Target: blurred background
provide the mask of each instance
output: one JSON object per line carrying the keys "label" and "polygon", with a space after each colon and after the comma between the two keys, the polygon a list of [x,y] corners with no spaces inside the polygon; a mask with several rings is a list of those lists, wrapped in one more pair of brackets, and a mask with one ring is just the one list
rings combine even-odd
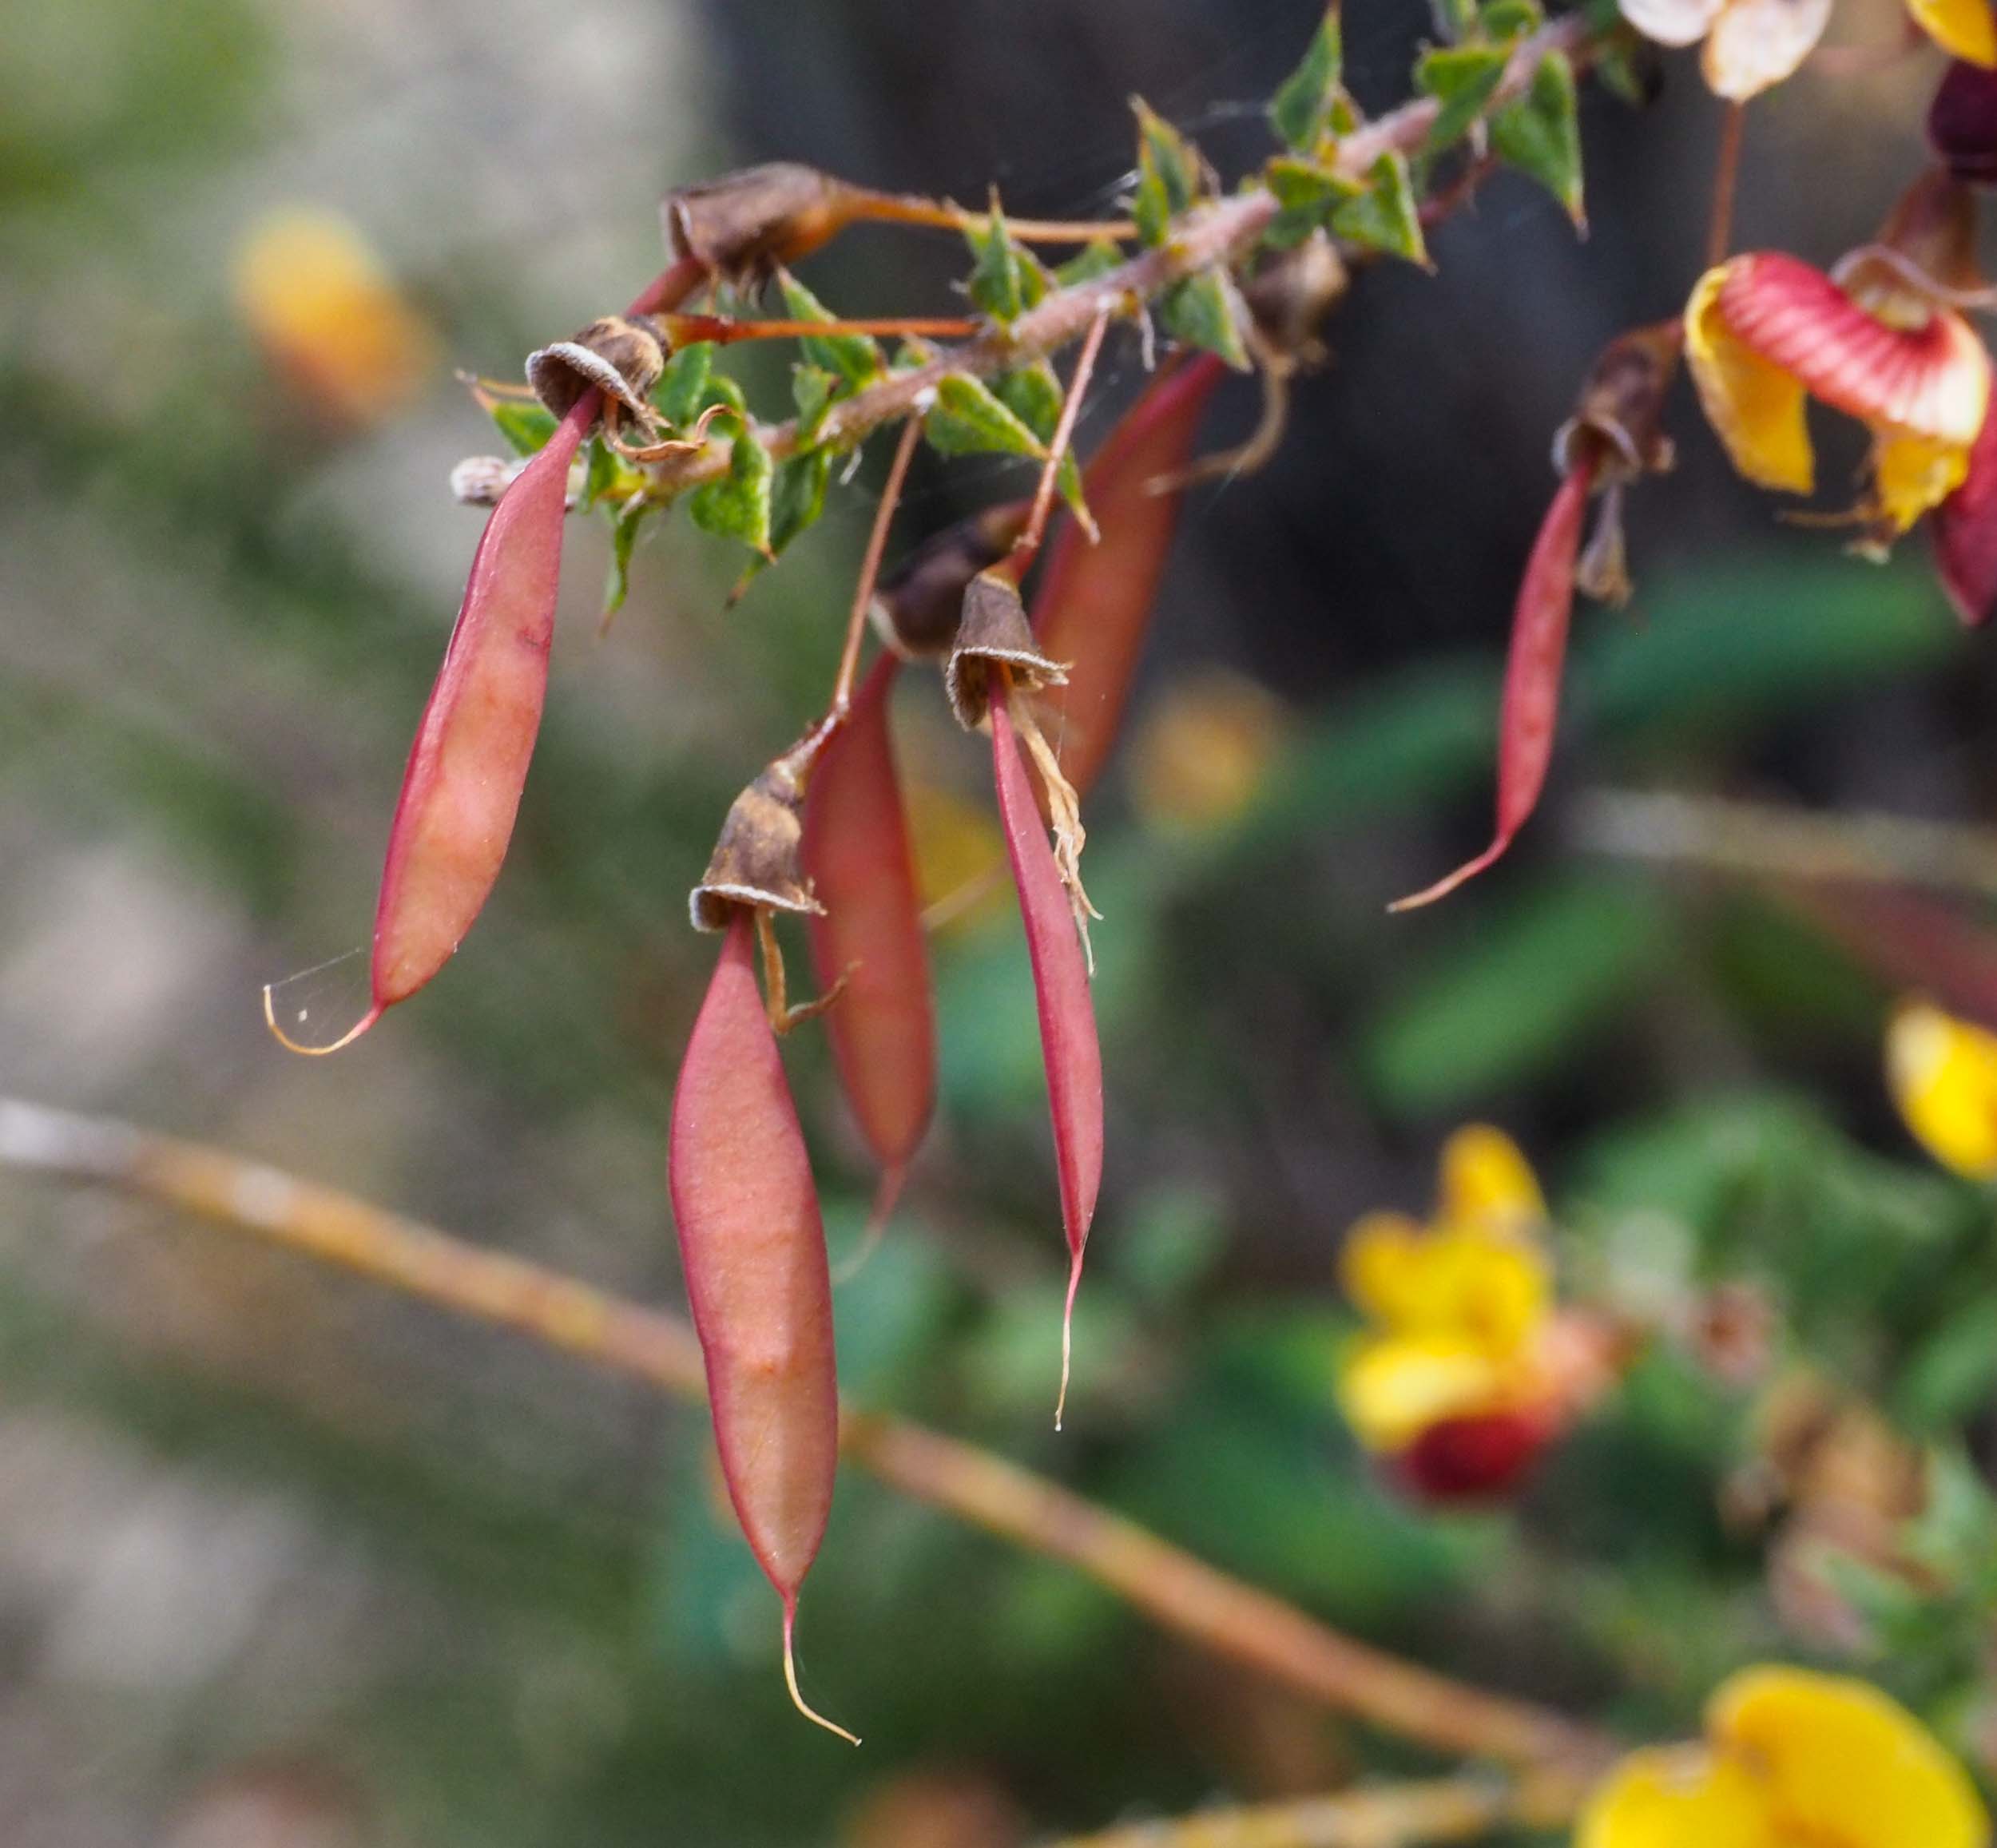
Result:
{"label": "blurred background", "polygon": [[[1572,1287],[1627,1304],[1741,1281],[1774,1311],[1774,1345],[1886,1400],[1904,1430],[1980,1442],[1997,1362],[1985,1200],[1926,1164],[1892,1116],[1879,1073],[1882,1013],[1917,941],[1692,859],[1602,851],[1650,839],[1604,791],[1739,798],[1973,823],[1989,818],[1997,672],[1947,611],[1918,536],[1883,570],[1852,561],[1733,481],[1683,390],[1671,413],[1681,463],[1632,502],[1632,609],[1580,613],[1559,762],[1543,809],[1511,860],[1443,907],[1390,921],[1383,909],[1487,837],[1497,680],[1514,585],[1552,486],[1547,442],[1604,339],[1677,311],[1697,269],[1718,109],[1680,58],[1648,111],[1583,93],[1591,236],[1521,178],[1502,176],[1432,240],[1438,273],[1382,267],[1362,276],[1268,470],[1190,497],[1130,736],[1089,817],[1111,1136],[1066,1437],[1048,1430],[1063,1271],[1025,953],[1002,901],[939,936],[945,1099],[890,1240],[838,1302],[847,1388],[1046,1469],[1337,1623],[1459,1672],[1635,1728],[1682,1727],[1718,1673],[1772,1651],[1867,1660],[1883,1632],[1842,1588],[1785,1592],[1777,1530],[1730,1513],[1727,1488],[1766,1439],[1761,1373],[1664,1341],[1515,1505],[1474,1514],[1415,1510],[1356,1452],[1333,1406],[1340,1236],[1369,1208],[1427,1211],[1442,1136],[1474,1118],[1515,1136],[1548,1187]],[[598,636],[603,533],[574,531],[546,724],[505,878],[466,949],[427,993],[335,1061],[293,1060],[264,1033],[259,986],[307,969],[315,1007],[359,1011],[379,860],[403,759],[483,516],[451,500],[451,466],[498,446],[452,369],[514,376],[525,351],[625,301],[658,266],[661,192],[772,157],[1042,216],[1110,209],[1132,159],[1127,97],[1141,93],[1233,174],[1263,154],[1260,108],[1316,22],[1312,0],[0,0],[0,1090],[224,1144],[662,1305],[681,1301],[662,1174],[669,1089],[713,952],[683,916],[728,799],[822,704],[883,454],[732,610],[737,556],[677,521],[640,552],[628,607]],[[719,1501],[701,1414],[136,1202],[0,1177],[0,1837],[13,1848],[506,1848],[533,1843],[998,1848],[1130,1815],[1312,1790],[1418,1760],[1158,1636],[1094,1587],[847,1475],[803,1617],[807,1690],[869,1739],[857,1755],[797,1723],[782,1695],[774,1602]],[[1752,113],[1738,236],[1825,263],[1868,235],[1914,170],[1934,61],[1927,52],[1855,77],[1799,79]],[[924,681],[903,688],[919,836],[939,886],[996,854],[981,760]],[[805,272],[843,312],[947,312],[963,257],[947,237],[859,230]],[[871,1181],[815,1036],[788,1049],[837,1255],[856,1237]],[[1348,0],[1348,78],[1369,108],[1399,101],[1427,14],[1408,0]],[[1022,486],[1003,465],[921,458],[895,546]],[[1982,1737],[1982,1620],[1924,1655],[1914,1687]],[[1141,377],[1133,340],[1114,335],[1085,453]],[[1890,40],[1896,4],[1844,0],[1836,38]],[[1253,424],[1252,387],[1219,397],[1214,442]],[[1859,458],[1826,431],[1827,506]]]}

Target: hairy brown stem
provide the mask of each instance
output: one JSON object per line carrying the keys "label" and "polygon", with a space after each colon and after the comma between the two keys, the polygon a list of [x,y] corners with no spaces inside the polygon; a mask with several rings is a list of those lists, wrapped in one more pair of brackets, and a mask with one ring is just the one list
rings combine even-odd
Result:
{"label": "hairy brown stem", "polygon": [[[1600,1762],[1613,1747],[1602,1736],[1551,1710],[1467,1686],[1341,1635],[1280,1600],[1227,1575],[1132,1522],[1004,1459],[902,1418],[848,1410],[841,1418],[840,1450],[847,1460],[915,1498],[1084,1572],[1181,1636],[1257,1669],[1311,1697],[1440,1751],[1579,1771]],[[226,1151],[20,1100],[0,1099],[0,1167],[112,1186],[170,1204],[224,1227],[383,1283],[456,1313],[490,1322],[687,1399],[705,1396],[702,1358],[693,1330],[676,1318],[617,1297],[526,1259],[482,1249],[433,1228]]]}
{"label": "hairy brown stem", "polygon": [[[849,449],[879,428],[919,412],[945,378],[954,373],[986,379],[1054,355],[1083,337],[1098,318],[1133,315],[1171,286],[1214,264],[1232,265],[1250,253],[1280,209],[1267,190],[1254,186],[1186,213],[1165,242],[1096,277],[1054,291],[1014,322],[942,352],[931,363],[883,379],[832,407],[816,426],[814,440],[836,450]],[[1339,149],[1335,165],[1345,177],[1362,178],[1383,154],[1418,149],[1440,113],[1439,101],[1421,97],[1348,135]],[[1586,20],[1577,14],[1552,22],[1523,39],[1515,49],[1488,106],[1495,109],[1523,92],[1547,54],[1580,53],[1590,41]],[[649,472],[654,496],[665,500],[726,473],[732,454],[729,445],[713,442],[698,453],[665,462]],[[755,433],[776,460],[796,452],[799,426],[794,419]]]}

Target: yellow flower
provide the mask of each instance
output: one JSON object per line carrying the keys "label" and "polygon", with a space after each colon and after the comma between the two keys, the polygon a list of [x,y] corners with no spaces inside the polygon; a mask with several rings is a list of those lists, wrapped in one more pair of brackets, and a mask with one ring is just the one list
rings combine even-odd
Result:
{"label": "yellow flower", "polygon": [[434,340],[428,326],[408,307],[356,228],[336,214],[288,209],[253,226],[238,248],[233,274],[237,314],[273,364],[316,408],[343,423],[359,425],[375,422],[401,406],[421,387],[434,362]]}
{"label": "yellow flower", "polygon": [[1985,1848],[1991,1837],[1988,1816],[1967,1773],[1910,1713],[1867,1683],[1783,1667],[1760,1667],[1735,1674],[1715,1692],[1706,1709],[1705,1744],[1638,1751],[1624,1759],[1591,1797],[1578,1826],[1575,1848]]}
{"label": "yellow flower", "polygon": [[1807,494],[1814,486],[1814,458],[1804,414],[1810,395],[1864,422],[1874,435],[1872,494],[1860,512],[1881,545],[1896,537],[1962,483],[1990,401],[1991,361],[1980,340],[1960,314],[1928,295],[1868,251],[1851,276],[1863,299],[1825,274],[1781,252],[1741,255],[1707,272],[1697,284],[1685,311],[1686,353],[1703,407],[1738,471],[1752,482],[1775,490]]}
{"label": "yellow flower", "polygon": [[1133,800],[1145,822],[1163,831],[1195,831],[1233,820],[1253,802],[1283,745],[1288,716],[1280,700],[1255,682],[1225,669],[1209,668],[1169,686],[1155,703],[1130,744],[1129,775]]}
{"label": "yellow flower", "polygon": [[1554,1311],[1550,1265],[1537,1235],[1546,1208],[1531,1170],[1515,1144],[1496,1129],[1474,1125],[1453,1135],[1443,1150],[1438,1216],[1427,1228],[1401,1214],[1368,1215],[1349,1231],[1340,1260],[1345,1293],[1372,1326],[1344,1358],[1336,1387],[1341,1407],[1361,1442],[1377,1452],[1400,1452],[1440,1421],[1536,1406],[1546,1395],[1541,1348]]}
{"label": "yellow flower", "polygon": [[1960,1174],[1978,1180],[1997,1178],[1997,1035],[1918,1001],[1901,1005],[1889,1024],[1887,1039],[1887,1069],[1889,1087],[1908,1128],[1938,1160]]}
{"label": "yellow flower", "polygon": [[[1622,16],[1640,32],[1657,42],[1678,48],[1705,40],[1702,64],[1709,86],[1721,97],[1743,101],[1792,75],[1820,41],[1832,12],[1832,0],[1619,0]],[[1987,67],[1997,65],[1997,30],[1990,0],[1907,0],[1908,12],[1923,30],[1952,56]]]}

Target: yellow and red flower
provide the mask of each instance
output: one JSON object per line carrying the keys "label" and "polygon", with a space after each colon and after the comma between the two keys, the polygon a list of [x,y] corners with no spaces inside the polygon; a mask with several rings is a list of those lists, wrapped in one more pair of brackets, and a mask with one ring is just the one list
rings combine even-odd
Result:
{"label": "yellow and red flower", "polygon": [[1887,1069],[1889,1088],[1909,1130],[1939,1162],[1963,1176],[1981,1181],[1997,1179],[1997,1034],[1916,1000],[1901,1005],[1891,1021],[1887,1036]]}
{"label": "yellow and red flower", "polygon": [[1340,1260],[1342,1287],[1371,1326],[1344,1355],[1336,1385],[1340,1406],[1364,1446],[1392,1460],[1406,1485],[1433,1500],[1452,1500],[1499,1493],[1513,1485],[1572,1414],[1578,1376],[1601,1370],[1576,1358],[1588,1345],[1556,1312],[1551,1262],[1542,1238],[1546,1207],[1531,1169],[1516,1145],[1495,1128],[1471,1125],[1451,1136],[1443,1152],[1438,1214],[1427,1227],[1394,1212],[1369,1214],[1350,1230]]}
{"label": "yellow and red flower", "polygon": [[1967,1772],[1913,1715],[1867,1683],[1785,1667],[1756,1667],[1734,1675],[1716,1691],[1706,1709],[1704,1743],[1638,1751],[1625,1758],[1591,1796],[1578,1826],[1574,1848],[1987,1848],[1990,1818]]}
{"label": "yellow and red flower", "polygon": [[[1666,46],[1684,47],[1704,41],[1703,69],[1709,85],[1718,96],[1743,101],[1791,76],[1816,47],[1829,20],[1832,0],[1620,0],[1621,14],[1642,34]],[[1951,56],[1985,67],[1997,65],[1997,25],[1990,0],[1906,0],[1911,21]]]}

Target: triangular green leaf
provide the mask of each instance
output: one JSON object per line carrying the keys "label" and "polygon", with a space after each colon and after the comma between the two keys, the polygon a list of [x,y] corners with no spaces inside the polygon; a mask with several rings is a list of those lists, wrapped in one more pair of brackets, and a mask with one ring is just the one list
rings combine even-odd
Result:
{"label": "triangular green leaf", "polygon": [[1428,260],[1407,161],[1398,153],[1383,154],[1368,173],[1366,191],[1334,208],[1328,224],[1334,234],[1360,245],[1426,266]]}
{"label": "triangular green leaf", "polygon": [[1586,227],[1576,86],[1571,67],[1565,56],[1553,52],[1541,61],[1526,94],[1497,113],[1492,121],[1492,144],[1501,157],[1537,180],[1558,198],[1577,225]]}
{"label": "triangular green leaf", "polygon": [[[836,374],[854,387],[864,386],[879,376],[885,366],[878,342],[867,335],[832,334],[801,338],[798,347],[805,362]],[[786,272],[779,272],[779,286],[787,314],[792,319],[802,321],[830,321],[836,318],[810,291]]]}
{"label": "triangular green leaf", "polygon": [[798,414],[797,440],[800,448],[808,446],[814,440],[828,411],[843,394],[843,382],[836,375],[817,366],[800,363],[793,367],[792,394]]}
{"label": "triangular green leaf", "polygon": [[502,438],[517,454],[525,458],[537,454],[554,433],[558,419],[537,400],[489,396],[482,390],[476,394]]}
{"label": "triangular green leaf", "polygon": [[822,450],[791,457],[776,468],[772,489],[769,539],[770,550],[778,553],[818,520],[824,510],[832,460],[830,452]]}
{"label": "triangular green leaf", "polygon": [[1538,30],[1544,22],[1543,9],[1534,0],[1488,0],[1482,10],[1479,24],[1485,36],[1502,44],[1510,44]]}
{"label": "triangular green leaf", "polygon": [[728,474],[698,489],[689,499],[689,512],[695,524],[709,533],[738,540],[760,554],[769,554],[773,467],[768,452],[747,428],[744,419],[730,417],[736,426]]}
{"label": "triangular green leaf", "polygon": [[1173,219],[1190,206],[1199,194],[1202,169],[1199,153],[1176,129],[1138,99],[1133,101],[1140,127],[1138,180],[1131,208],[1141,240],[1148,246],[1164,243]]}
{"label": "triangular green leaf", "polygon": [[669,359],[653,395],[653,405],[667,422],[677,430],[691,426],[709,402],[709,383],[715,344],[701,341],[681,347]]}
{"label": "triangular green leaf", "polygon": [[614,615],[623,605],[628,596],[629,567],[637,537],[649,506],[641,494],[635,496],[613,514],[611,522],[611,550],[602,613],[605,618]]}
{"label": "triangular green leaf", "polygon": [[[1045,360],[999,377],[993,384],[994,394],[1045,444],[1052,440],[1066,397],[1051,365]],[[1078,514],[1086,511],[1080,473],[1071,446],[1057,471],[1057,488]]]}
{"label": "triangular green leaf", "polygon": [[1340,93],[1342,76],[1342,39],[1337,0],[1332,0],[1300,63],[1277,90],[1269,106],[1270,121],[1279,136],[1299,153],[1313,151],[1329,126]]}
{"label": "triangular green leaf", "polygon": [[1173,339],[1213,352],[1236,371],[1248,371],[1253,366],[1241,331],[1248,315],[1237,290],[1221,270],[1209,268],[1174,285],[1158,298],[1154,307],[1160,327]]}
{"label": "triangular green leaf", "polygon": [[1464,136],[1481,116],[1502,80],[1510,56],[1505,50],[1486,43],[1428,50],[1417,61],[1414,78],[1420,93],[1439,100],[1441,110],[1429,132],[1426,145],[1431,153],[1447,149]]}
{"label": "triangular green leaf", "polygon": [[1126,260],[1122,249],[1106,240],[1096,239],[1084,247],[1076,256],[1053,271],[1053,279],[1063,287],[1094,280],[1119,267]]}
{"label": "triangular green leaf", "polygon": [[1025,422],[981,382],[965,374],[951,373],[939,383],[935,403],[924,416],[925,434],[940,454],[1004,453],[1040,457],[1045,454],[1044,443]]}

